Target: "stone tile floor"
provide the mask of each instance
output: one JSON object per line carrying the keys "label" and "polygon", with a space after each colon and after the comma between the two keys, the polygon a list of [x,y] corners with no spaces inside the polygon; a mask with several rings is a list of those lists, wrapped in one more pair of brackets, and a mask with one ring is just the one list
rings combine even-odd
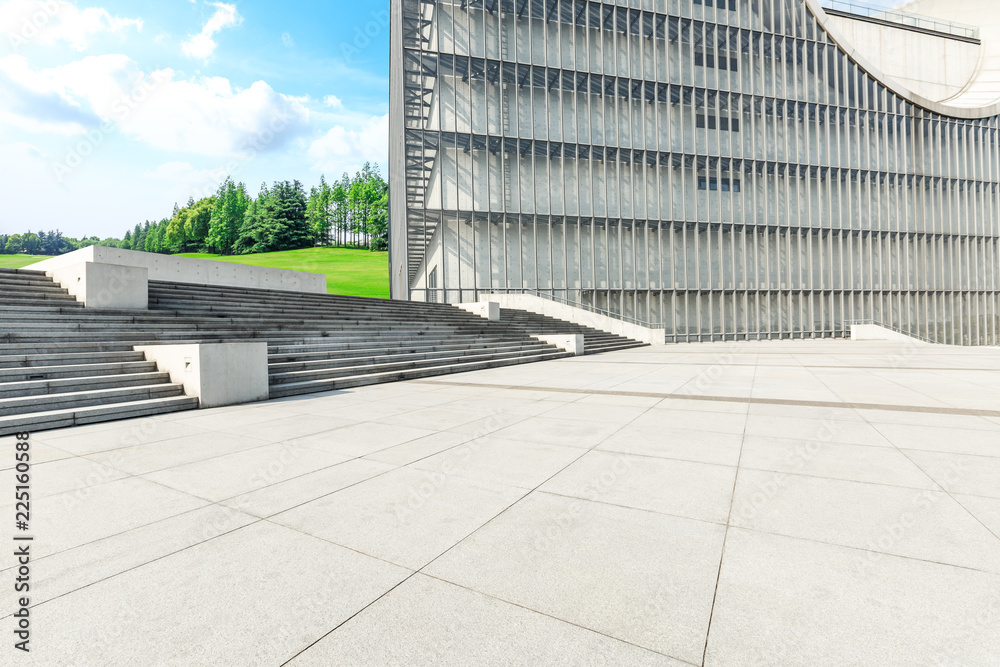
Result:
{"label": "stone tile floor", "polygon": [[[998,665],[1000,656],[1000,349],[829,340],[692,344],[633,350],[233,407],[39,433],[34,437],[32,651],[27,657],[0,648],[0,663],[48,665],[707,665],[711,666]],[[14,606],[12,559],[0,570],[8,643]],[[3,440],[0,474],[11,487],[13,459],[10,438]],[[4,493],[0,514],[13,520],[12,493]]]}

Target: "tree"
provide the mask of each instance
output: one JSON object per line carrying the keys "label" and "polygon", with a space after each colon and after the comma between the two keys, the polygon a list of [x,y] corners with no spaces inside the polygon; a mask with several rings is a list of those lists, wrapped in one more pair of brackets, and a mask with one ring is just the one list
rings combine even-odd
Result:
{"label": "tree", "polygon": [[131,238],[131,245],[129,249],[134,250],[139,250],[140,248],[138,244],[141,236],[141,228],[139,224],[136,224],[133,231]]}
{"label": "tree", "polygon": [[246,212],[243,223],[240,228],[238,238],[234,246],[234,251],[238,254],[245,254],[262,252],[271,245],[273,234],[273,222],[265,216],[265,205],[270,196],[265,183],[256,200],[251,201]]}
{"label": "tree", "polygon": [[156,253],[160,252],[162,248],[158,225],[152,225],[147,233],[143,249],[146,252]]}
{"label": "tree", "polygon": [[306,218],[307,199],[302,184],[296,179],[292,184],[287,181],[276,182],[272,191],[272,199],[276,223],[275,244],[274,250],[295,249],[309,247],[314,244],[313,236]]}
{"label": "tree", "polygon": [[342,245],[345,239],[344,238],[348,225],[349,212],[348,209],[348,197],[347,193],[350,187],[350,177],[345,173],[340,181],[333,186],[330,196],[331,214],[331,225],[337,236],[337,246]]}
{"label": "tree", "polygon": [[131,231],[126,231],[121,243],[120,248],[125,249],[132,249],[132,235]]}
{"label": "tree", "polygon": [[40,246],[40,242],[39,237],[34,233],[28,232],[21,237],[21,242],[23,251],[30,255],[34,255],[39,254]]}
{"label": "tree", "polygon": [[388,190],[386,189],[374,206],[367,227],[367,232],[369,239],[369,246],[371,251],[383,251],[388,249],[389,216],[388,205]]}
{"label": "tree", "polygon": [[201,250],[209,233],[210,222],[216,200],[214,196],[201,199],[187,209],[188,213],[184,226],[184,232],[186,249],[193,250]]}
{"label": "tree", "polygon": [[206,243],[211,248],[225,255],[231,254],[238,239],[240,230],[243,224],[250,201],[243,184],[235,185],[231,179],[227,178],[225,182],[221,185],[215,199],[215,204],[212,211]]}
{"label": "tree", "polygon": [[166,236],[166,244],[176,252],[183,252],[186,241],[186,224],[189,213],[189,209],[185,207],[177,212],[171,219],[168,224]]}
{"label": "tree", "polygon": [[332,190],[325,180],[325,176],[321,176],[320,186],[311,188],[306,211],[306,216],[313,237],[320,245],[329,245],[332,226],[332,217],[330,208]]}
{"label": "tree", "polygon": [[23,251],[21,234],[13,234],[8,239],[5,246],[5,254],[17,254]]}

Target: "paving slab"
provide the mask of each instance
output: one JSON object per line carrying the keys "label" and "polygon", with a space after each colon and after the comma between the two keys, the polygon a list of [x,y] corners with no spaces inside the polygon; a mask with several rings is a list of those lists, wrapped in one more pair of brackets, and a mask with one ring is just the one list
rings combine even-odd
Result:
{"label": "paving slab", "polygon": [[427,576],[416,574],[333,633],[305,651],[290,663],[290,667],[325,667],[331,665],[379,665],[405,667],[417,664],[463,667],[471,665],[565,665],[683,667],[688,664],[608,637],[524,608]]}
{"label": "paving slab", "polygon": [[1000,635],[994,631],[1000,621],[1000,577],[990,573],[881,554],[859,563],[855,549],[734,528],[728,534],[704,667],[811,667],[817,665],[912,667],[916,665],[949,665],[975,667],[995,666],[1000,650]]}
{"label": "paving slab", "polygon": [[666,655],[695,664],[700,662],[709,620],[724,531],[722,526],[639,510],[535,492],[429,565],[425,571],[436,577]]}
{"label": "paving slab", "polygon": [[412,569],[419,569],[477,529],[524,495],[526,490],[462,478],[457,476],[408,468],[399,468],[271,517],[271,521]]}
{"label": "paving slab", "polygon": [[34,611],[35,629],[29,664],[119,664],[252,665],[277,665],[289,659],[398,583],[408,574],[406,570],[280,526],[260,522],[210,540],[37,606]]}

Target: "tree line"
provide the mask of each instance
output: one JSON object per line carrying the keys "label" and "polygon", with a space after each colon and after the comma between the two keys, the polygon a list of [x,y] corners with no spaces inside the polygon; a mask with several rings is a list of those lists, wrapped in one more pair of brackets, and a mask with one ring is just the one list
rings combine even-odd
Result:
{"label": "tree line", "polygon": [[65,237],[58,231],[5,235],[0,234],[0,253],[58,255],[92,245],[99,245],[164,254],[206,252],[226,255],[258,253],[321,246],[348,246],[368,248],[373,251],[388,249],[388,186],[376,167],[367,162],[353,177],[345,173],[339,181],[328,183],[324,177],[307,193],[299,181],[278,181],[269,186],[263,184],[256,198],[250,196],[244,184],[225,179],[214,195],[197,200],[191,197],[183,208],[175,204],[171,217],[137,224],[120,239],[89,237],[78,239]]}

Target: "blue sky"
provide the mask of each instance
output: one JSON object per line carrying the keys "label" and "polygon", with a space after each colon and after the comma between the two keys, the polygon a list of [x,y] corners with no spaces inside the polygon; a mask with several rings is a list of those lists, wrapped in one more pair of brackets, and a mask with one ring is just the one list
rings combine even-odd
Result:
{"label": "blue sky", "polygon": [[164,0],[155,3],[103,0],[0,0],[0,233],[59,228],[67,235],[119,236],[138,222],[169,216],[174,203],[210,194],[227,174],[246,183],[254,195],[263,181],[298,179],[310,187],[323,174],[333,179],[369,160],[387,167],[388,2],[205,2],[201,0]]}

